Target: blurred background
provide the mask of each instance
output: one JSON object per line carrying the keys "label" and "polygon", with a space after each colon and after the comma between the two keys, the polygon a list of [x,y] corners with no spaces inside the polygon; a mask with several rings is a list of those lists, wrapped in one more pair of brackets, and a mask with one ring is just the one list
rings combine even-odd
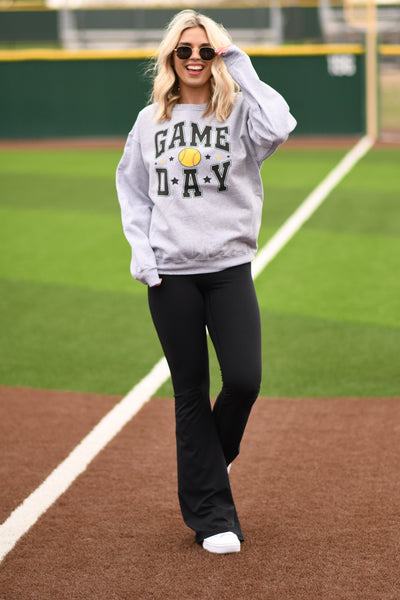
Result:
{"label": "blurred background", "polygon": [[[214,2],[206,0],[195,3],[174,1],[96,0],[0,0],[0,77],[2,88],[0,103],[0,139],[87,136],[120,136],[129,131],[134,115],[148,99],[149,83],[146,73],[149,58],[160,41],[164,28],[174,13],[183,8],[196,8],[226,26],[236,44],[249,51],[261,76],[282,92],[295,110],[299,125],[294,135],[360,135],[368,129],[368,103],[373,103],[372,110],[376,117],[376,129],[385,141],[400,139],[400,2],[392,0],[278,0],[243,2],[233,0]],[[374,29],[368,45],[376,51],[375,57],[367,59],[368,26]],[[370,64],[370,89],[368,93],[368,60]]]}

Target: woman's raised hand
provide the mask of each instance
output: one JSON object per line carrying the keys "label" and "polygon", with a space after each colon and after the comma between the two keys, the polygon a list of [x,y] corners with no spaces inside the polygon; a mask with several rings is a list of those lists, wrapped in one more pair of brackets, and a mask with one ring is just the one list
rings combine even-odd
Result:
{"label": "woman's raised hand", "polygon": [[230,45],[226,46],[223,46],[216,49],[215,51],[218,56],[221,56],[225,54],[230,47]]}

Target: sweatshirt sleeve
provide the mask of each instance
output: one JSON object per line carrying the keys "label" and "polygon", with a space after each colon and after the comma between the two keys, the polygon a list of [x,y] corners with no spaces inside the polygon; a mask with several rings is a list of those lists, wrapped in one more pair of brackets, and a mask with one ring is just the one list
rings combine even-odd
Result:
{"label": "sweatshirt sleeve", "polygon": [[289,111],[289,107],[283,97],[270,86],[260,80],[247,54],[233,44],[222,57],[230,74],[240,87],[244,98],[249,107],[248,130],[250,138],[255,142],[257,158],[261,163],[276,150],[278,146],[288,138],[289,134],[296,126],[296,121]]}
{"label": "sweatshirt sleeve", "polygon": [[148,191],[149,181],[148,173],[144,164],[139,142],[134,139],[134,128],[128,137],[122,158],[117,168],[116,179],[116,186],[121,209],[122,222],[124,233],[132,249],[131,273],[135,279],[150,286],[157,285],[161,281],[158,274],[155,256],[149,241],[149,234],[153,203],[149,197]]}

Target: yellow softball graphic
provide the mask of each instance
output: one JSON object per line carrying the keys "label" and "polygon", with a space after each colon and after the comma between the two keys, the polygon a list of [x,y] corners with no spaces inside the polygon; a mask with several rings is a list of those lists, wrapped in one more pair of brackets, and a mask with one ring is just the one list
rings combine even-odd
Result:
{"label": "yellow softball graphic", "polygon": [[201,155],[199,151],[195,148],[184,148],[179,154],[178,158],[180,163],[185,167],[191,167],[195,166],[199,163],[201,159]]}

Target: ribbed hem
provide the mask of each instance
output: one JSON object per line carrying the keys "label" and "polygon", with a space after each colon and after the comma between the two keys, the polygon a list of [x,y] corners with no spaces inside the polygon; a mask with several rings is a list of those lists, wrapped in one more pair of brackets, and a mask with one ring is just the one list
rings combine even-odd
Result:
{"label": "ribbed hem", "polygon": [[225,260],[218,259],[218,261],[209,260],[205,261],[180,263],[172,265],[162,264],[158,264],[158,271],[161,277],[164,275],[192,275],[219,272],[231,267],[238,266],[252,261],[256,252],[252,251],[250,253],[238,256],[226,258]]}

